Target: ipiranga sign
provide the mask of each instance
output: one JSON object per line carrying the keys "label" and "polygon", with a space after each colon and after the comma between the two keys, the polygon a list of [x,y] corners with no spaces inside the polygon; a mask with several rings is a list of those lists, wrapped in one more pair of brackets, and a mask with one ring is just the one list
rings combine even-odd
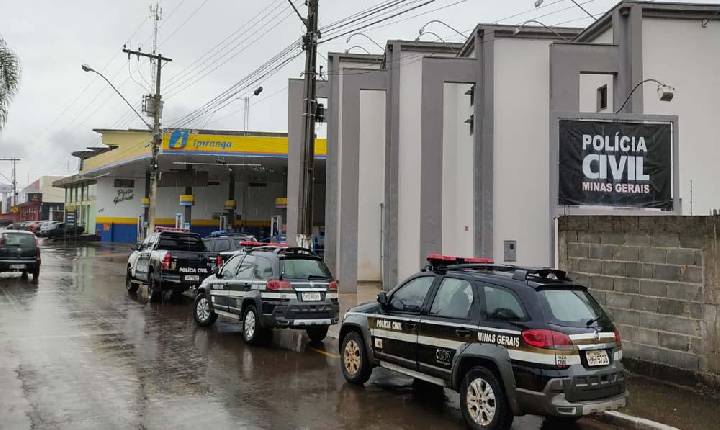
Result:
{"label": "ipiranga sign", "polygon": [[558,204],[566,206],[596,205],[622,207],[648,208],[673,210],[672,181],[673,162],[672,151],[672,124],[666,123],[620,120],[607,121],[601,120],[561,119],[559,123],[559,153]]}

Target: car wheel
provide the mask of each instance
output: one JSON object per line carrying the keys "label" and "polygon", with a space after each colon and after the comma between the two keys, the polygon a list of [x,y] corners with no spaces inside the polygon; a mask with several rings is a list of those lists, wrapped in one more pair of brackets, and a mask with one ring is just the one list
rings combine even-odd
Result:
{"label": "car wheel", "polygon": [[193,315],[195,320],[198,325],[202,327],[206,327],[210,326],[216,322],[218,315],[212,311],[210,307],[210,302],[207,296],[203,293],[198,293],[195,299],[193,309]]}
{"label": "car wheel", "polygon": [[364,384],[370,377],[372,370],[370,366],[364,342],[359,333],[355,331],[351,331],[345,335],[342,341],[341,355],[343,375],[348,382],[359,385]]}
{"label": "car wheel", "polygon": [[245,309],[242,316],[243,326],[243,337],[246,342],[253,345],[258,345],[264,342],[267,338],[268,333],[260,326],[259,314],[255,305],[248,305]]}
{"label": "car wheel", "polygon": [[308,336],[313,343],[320,343],[326,338],[329,326],[313,326],[306,329]]}
{"label": "car wheel", "polygon": [[150,302],[157,302],[161,299],[162,295],[162,289],[158,282],[151,271],[148,276],[149,281],[148,282],[148,290],[149,298]]}
{"label": "car wheel", "polygon": [[33,282],[36,283],[39,281],[40,272],[40,268],[38,265],[33,272]]}
{"label": "car wheel", "polygon": [[460,392],[462,413],[467,425],[472,429],[483,430],[506,430],[510,428],[514,417],[507,403],[504,391],[494,374],[484,367],[478,366],[472,368],[464,377]]}
{"label": "car wheel", "polygon": [[23,271],[21,274],[21,279],[27,279],[28,277],[28,273],[27,271]]}
{"label": "car wheel", "polygon": [[133,295],[137,293],[138,288],[138,284],[134,283],[132,278],[131,269],[128,267],[126,274],[126,278],[125,282],[126,284],[126,288],[129,294]]}

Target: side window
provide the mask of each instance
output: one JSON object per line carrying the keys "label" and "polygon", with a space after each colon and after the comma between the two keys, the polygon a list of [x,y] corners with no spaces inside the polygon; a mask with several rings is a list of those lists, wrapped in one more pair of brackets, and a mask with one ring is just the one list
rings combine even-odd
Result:
{"label": "side window", "polygon": [[243,258],[243,255],[239,255],[234,257],[224,264],[222,270],[222,278],[233,278]]}
{"label": "side window", "polygon": [[526,318],[525,313],[520,303],[515,295],[504,289],[497,287],[485,285],[483,289],[485,297],[485,314],[488,319],[512,321],[515,320],[522,320]]}
{"label": "side window", "polygon": [[261,257],[257,257],[256,262],[254,269],[254,275],[255,279],[266,280],[273,278],[273,270],[271,261],[265,258]]}
{"label": "side window", "polygon": [[228,239],[217,239],[216,241],[215,239],[214,250],[216,252],[224,252],[229,251],[231,247],[230,244],[230,240]]}
{"label": "side window", "polygon": [[236,279],[241,280],[252,280],[254,277],[254,271],[256,263],[256,257],[252,255],[246,255],[242,263],[239,267],[237,272]]}
{"label": "side window", "polygon": [[445,278],[442,282],[434,299],[430,312],[431,315],[453,318],[464,319],[469,318],[474,297],[471,284],[466,280],[450,278]]}
{"label": "side window", "polygon": [[424,276],[412,280],[406,283],[393,293],[390,299],[389,308],[394,311],[401,312],[410,312],[412,313],[419,312],[424,302],[428,292],[434,281],[434,277],[430,276]]}

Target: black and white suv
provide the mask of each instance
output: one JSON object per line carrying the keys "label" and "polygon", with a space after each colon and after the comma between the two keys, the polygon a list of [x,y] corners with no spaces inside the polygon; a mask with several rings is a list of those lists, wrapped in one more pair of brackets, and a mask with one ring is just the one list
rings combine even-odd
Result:
{"label": "black and white suv", "polygon": [[329,326],[337,323],[339,310],[337,284],[323,261],[309,250],[302,248],[281,248],[265,247],[238,253],[224,264],[215,275],[208,277],[199,288],[193,308],[194,319],[199,326],[211,326],[216,320],[218,315],[242,322],[244,339],[251,344],[261,343],[269,339],[271,328],[290,328],[305,329],[311,340],[318,343],[326,337]]}
{"label": "black and white suv", "polygon": [[340,347],[342,370],[347,381],[361,385],[368,380],[373,367],[379,366],[459,391],[463,416],[468,426],[475,429],[509,429],[514,416],[530,413],[550,417],[557,421],[573,421],[582,416],[625,406],[626,397],[620,336],[610,319],[584,287],[569,280],[562,271],[491,265],[481,260],[432,255],[427,268],[406,280],[388,293],[380,292],[377,302],[358,306],[345,313],[340,333]]}

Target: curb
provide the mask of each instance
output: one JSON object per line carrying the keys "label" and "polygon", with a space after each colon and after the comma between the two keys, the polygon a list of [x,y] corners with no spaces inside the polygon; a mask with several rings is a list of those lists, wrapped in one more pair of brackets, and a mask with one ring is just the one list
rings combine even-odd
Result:
{"label": "curb", "polygon": [[610,424],[616,425],[624,428],[638,430],[680,430],[678,428],[646,419],[636,417],[615,411],[607,411],[597,417],[601,421]]}

